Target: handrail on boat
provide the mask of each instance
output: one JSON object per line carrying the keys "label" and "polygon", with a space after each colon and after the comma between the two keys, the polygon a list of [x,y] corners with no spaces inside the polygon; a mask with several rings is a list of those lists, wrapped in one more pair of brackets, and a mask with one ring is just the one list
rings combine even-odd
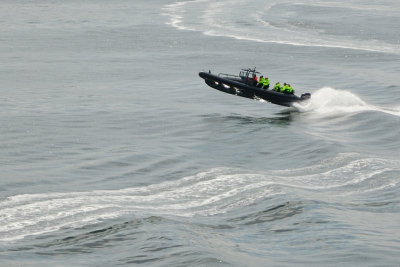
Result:
{"label": "handrail on boat", "polygon": [[241,77],[237,75],[235,75],[223,73],[219,73],[218,76],[232,77],[239,78]]}

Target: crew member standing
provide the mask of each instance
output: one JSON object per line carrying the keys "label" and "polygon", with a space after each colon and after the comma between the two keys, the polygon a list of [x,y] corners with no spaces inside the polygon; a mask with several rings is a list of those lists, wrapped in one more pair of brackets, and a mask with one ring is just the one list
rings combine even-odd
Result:
{"label": "crew member standing", "polygon": [[257,78],[256,74],[253,74],[253,85],[256,86],[257,86],[258,82],[258,78]]}

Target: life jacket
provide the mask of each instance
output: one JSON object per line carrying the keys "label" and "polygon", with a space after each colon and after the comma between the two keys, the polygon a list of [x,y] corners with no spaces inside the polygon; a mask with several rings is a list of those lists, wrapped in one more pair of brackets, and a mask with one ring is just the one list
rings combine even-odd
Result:
{"label": "life jacket", "polygon": [[270,84],[270,80],[267,78],[265,78],[263,84],[264,86],[268,86]]}
{"label": "life jacket", "polygon": [[282,87],[281,88],[281,84],[279,82],[275,85],[274,89],[275,91],[280,92]]}
{"label": "life jacket", "polygon": [[290,93],[290,86],[288,85],[286,85],[284,86],[282,91],[286,93]]}

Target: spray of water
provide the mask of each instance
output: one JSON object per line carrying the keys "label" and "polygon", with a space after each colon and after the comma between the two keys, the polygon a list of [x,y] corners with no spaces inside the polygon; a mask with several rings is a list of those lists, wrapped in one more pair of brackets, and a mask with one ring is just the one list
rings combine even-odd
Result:
{"label": "spray of water", "polygon": [[348,91],[335,89],[330,87],[324,87],[313,93],[311,98],[308,102],[301,104],[295,104],[295,108],[300,112],[305,113],[310,113],[324,117],[327,116],[336,116],[348,114],[354,114],[362,112],[371,111],[380,112],[396,116],[400,116],[400,107],[390,108],[376,107],[378,106],[371,105],[362,100],[361,98],[354,94]]}

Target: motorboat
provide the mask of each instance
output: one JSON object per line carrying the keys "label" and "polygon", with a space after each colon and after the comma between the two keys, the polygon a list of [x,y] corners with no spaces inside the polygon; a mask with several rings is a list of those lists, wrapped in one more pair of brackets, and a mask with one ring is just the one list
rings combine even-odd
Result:
{"label": "motorboat", "polygon": [[310,93],[304,93],[300,96],[291,93],[278,92],[271,89],[266,89],[257,86],[257,82],[254,78],[261,72],[256,71],[256,68],[248,68],[246,69],[241,69],[239,75],[234,75],[222,73],[216,74],[211,73],[211,71],[205,72],[200,72],[199,76],[204,79],[207,85],[213,88],[226,93],[238,96],[258,100],[264,100],[279,105],[290,107],[295,103],[304,101],[310,99],[311,95]]}

